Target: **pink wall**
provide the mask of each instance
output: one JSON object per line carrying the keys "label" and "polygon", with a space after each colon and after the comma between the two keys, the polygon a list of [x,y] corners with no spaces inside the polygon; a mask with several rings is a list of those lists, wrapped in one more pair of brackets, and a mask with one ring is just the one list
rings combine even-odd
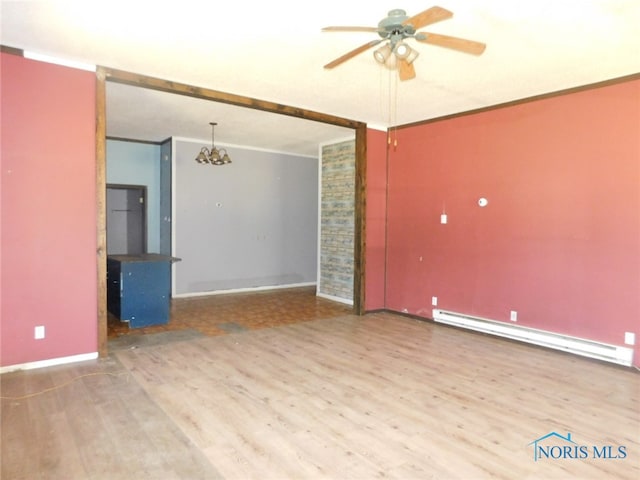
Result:
{"label": "pink wall", "polygon": [[[18,56],[1,53],[1,158],[1,237],[2,295],[0,337],[1,352],[0,365],[5,366],[93,352],[97,351],[96,197],[95,182],[95,73],[88,72],[24,59]],[[34,340],[35,325],[45,325],[46,339]]]}
{"label": "pink wall", "polygon": [[[508,322],[511,309],[518,312],[518,324],[621,345],[626,331],[635,332],[640,342],[640,84],[637,80],[398,130],[398,149],[390,152],[389,183],[386,308],[431,318],[431,296],[438,296],[438,307]],[[448,216],[448,225],[439,224],[443,210]],[[481,209],[477,202],[486,196],[489,205]],[[640,364],[640,351],[636,345],[635,362]]]}
{"label": "pink wall", "polygon": [[367,170],[366,181],[367,187],[366,210],[366,228],[365,273],[366,277],[365,286],[365,311],[381,310],[385,308],[385,259],[386,225],[386,183],[387,153],[386,132],[368,129],[367,134]]}

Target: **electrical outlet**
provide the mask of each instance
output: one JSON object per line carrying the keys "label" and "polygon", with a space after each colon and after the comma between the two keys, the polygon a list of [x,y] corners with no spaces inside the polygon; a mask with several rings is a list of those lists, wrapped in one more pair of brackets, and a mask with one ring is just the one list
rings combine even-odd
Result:
{"label": "electrical outlet", "polygon": [[441,214],[440,219],[440,223],[443,224],[447,224],[447,215],[445,214]]}
{"label": "electrical outlet", "polygon": [[624,343],[627,345],[635,345],[635,333],[631,332],[625,332],[624,339]]}
{"label": "electrical outlet", "polygon": [[510,320],[516,322],[517,320],[517,311],[511,311],[510,314]]}
{"label": "electrical outlet", "polygon": [[435,296],[433,296],[432,299],[432,306],[437,306],[438,302],[438,298]]}
{"label": "electrical outlet", "polygon": [[37,339],[44,339],[45,337],[45,327],[43,326],[36,326],[34,330],[34,338]]}

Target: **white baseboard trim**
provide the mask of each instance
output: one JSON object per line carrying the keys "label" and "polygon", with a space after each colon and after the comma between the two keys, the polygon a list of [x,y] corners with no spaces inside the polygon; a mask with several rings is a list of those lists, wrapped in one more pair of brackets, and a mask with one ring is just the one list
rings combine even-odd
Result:
{"label": "white baseboard trim", "polygon": [[277,285],[253,287],[234,289],[220,290],[200,292],[177,294],[172,295],[172,298],[184,298],[226,294],[237,293],[248,293],[260,291],[287,289],[303,287],[315,286],[317,282],[310,282],[306,283],[302,283],[281,285]]}
{"label": "white baseboard trim", "polygon": [[353,300],[351,299],[347,299],[321,293],[317,293],[316,296],[326,299],[345,304],[352,306],[353,306]]}
{"label": "white baseboard trim", "polygon": [[70,356],[25,363],[0,367],[0,374],[21,370],[28,370],[41,368],[65,364],[91,360],[94,360],[98,358],[98,352],[91,352],[93,353],[82,354]]}

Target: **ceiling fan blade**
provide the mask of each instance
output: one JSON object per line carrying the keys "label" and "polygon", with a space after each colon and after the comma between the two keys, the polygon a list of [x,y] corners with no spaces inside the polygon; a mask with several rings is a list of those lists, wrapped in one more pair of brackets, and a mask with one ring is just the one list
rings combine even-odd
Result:
{"label": "ceiling fan blade", "polygon": [[461,38],[432,33],[420,32],[415,38],[417,41],[448,48],[471,54],[478,55],[482,54],[485,50],[487,44]]}
{"label": "ceiling fan blade", "polygon": [[330,69],[335,67],[350,59],[376,45],[383,41],[385,39],[380,39],[371,41],[345,54],[329,63],[324,66],[325,69]]}
{"label": "ceiling fan blade", "polygon": [[411,24],[415,30],[422,28],[426,26],[452,17],[453,13],[441,7],[434,6],[404,21],[403,25]]}
{"label": "ceiling fan blade", "polygon": [[326,32],[378,32],[380,28],[376,27],[349,26],[329,26],[321,29],[321,31]]}
{"label": "ceiling fan blade", "polygon": [[398,62],[399,77],[401,81],[409,80],[416,77],[415,68],[413,64],[406,61],[406,59],[399,59]]}

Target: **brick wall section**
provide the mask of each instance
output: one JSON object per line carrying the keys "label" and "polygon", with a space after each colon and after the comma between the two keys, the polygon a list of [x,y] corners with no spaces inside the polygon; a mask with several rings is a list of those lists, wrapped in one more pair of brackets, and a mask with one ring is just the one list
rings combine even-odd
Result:
{"label": "brick wall section", "polygon": [[349,300],[353,300],[353,269],[354,241],[355,141],[346,141],[340,143],[324,146],[322,150],[321,201],[320,266],[318,293]]}

